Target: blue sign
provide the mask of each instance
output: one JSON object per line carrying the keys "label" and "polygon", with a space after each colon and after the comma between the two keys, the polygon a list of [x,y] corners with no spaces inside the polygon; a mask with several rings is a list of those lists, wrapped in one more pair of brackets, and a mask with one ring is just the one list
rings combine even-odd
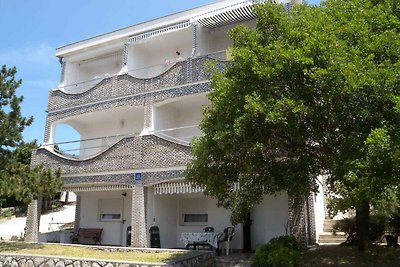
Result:
{"label": "blue sign", "polygon": [[141,182],[142,180],[142,173],[134,173],[134,176],[135,182]]}

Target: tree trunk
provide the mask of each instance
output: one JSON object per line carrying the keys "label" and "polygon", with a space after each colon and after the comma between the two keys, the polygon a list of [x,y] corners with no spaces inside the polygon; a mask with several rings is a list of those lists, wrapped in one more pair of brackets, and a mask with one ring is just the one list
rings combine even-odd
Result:
{"label": "tree trunk", "polygon": [[68,197],[69,199],[69,192],[67,192],[69,191],[65,192],[65,199],[64,204],[67,205],[69,200]]}
{"label": "tree trunk", "polygon": [[356,209],[356,238],[359,250],[364,250],[370,245],[369,234],[369,222],[370,210],[369,203],[365,202],[364,201],[360,207]]}

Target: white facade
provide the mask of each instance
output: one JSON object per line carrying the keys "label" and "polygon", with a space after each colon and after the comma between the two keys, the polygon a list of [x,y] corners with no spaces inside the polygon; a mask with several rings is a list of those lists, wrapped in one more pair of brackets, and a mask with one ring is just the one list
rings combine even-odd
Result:
{"label": "white facade", "polygon": [[[122,246],[127,246],[127,227],[132,226],[132,246],[150,246],[149,227],[155,225],[159,227],[162,248],[184,247],[180,234],[187,232],[201,232],[205,226],[212,226],[218,234],[230,225],[230,211],[217,207],[215,200],[203,195],[202,190],[181,190],[161,193],[156,191],[155,186],[170,182],[183,181],[182,173],[190,159],[190,143],[193,137],[201,135],[199,127],[203,108],[210,105],[207,94],[210,89],[205,63],[212,58],[222,67],[226,65],[228,57],[226,50],[233,44],[227,35],[228,31],[239,24],[255,27],[256,17],[251,8],[253,1],[226,0],[143,23],[58,48],[57,55],[62,63],[61,81],[59,87],[49,93],[49,113],[46,125],[45,143],[37,152],[37,160],[53,168],[60,167],[65,184],[63,190],[75,192],[78,196],[75,228],[103,228],[102,244]],[[273,238],[286,233],[289,220],[289,200],[285,192],[276,196],[265,196],[262,202],[254,207],[250,215],[251,220],[250,233],[245,233],[243,225],[236,225],[233,249],[244,249],[244,235],[251,235],[251,250]],[[55,142],[64,131],[58,131],[60,125],[67,125],[73,128],[80,138],[74,142]],[[323,216],[317,212],[317,228],[322,230]],[[200,218],[201,222],[184,221],[192,215]],[[320,196],[314,205],[321,210]]]}

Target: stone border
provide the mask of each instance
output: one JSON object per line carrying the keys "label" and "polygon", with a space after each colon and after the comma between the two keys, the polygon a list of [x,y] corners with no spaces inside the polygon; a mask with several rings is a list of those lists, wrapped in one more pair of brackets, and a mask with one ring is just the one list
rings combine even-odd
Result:
{"label": "stone border", "polygon": [[[214,266],[215,258],[215,252],[201,251],[197,255],[193,256],[184,257],[175,261],[150,263],[148,262],[143,262],[123,261],[99,259],[93,259],[70,257],[63,257],[55,256],[23,254],[5,253],[0,253],[0,266],[4,267],[8,266],[13,267],[21,266],[34,267],[184,267],[209,267]],[[87,246],[83,245],[57,244],[60,245],[81,247],[85,247],[102,250],[110,252],[115,251],[136,251],[148,253],[161,252],[186,251],[179,249],[176,250],[168,249],[132,248],[122,247]]]}

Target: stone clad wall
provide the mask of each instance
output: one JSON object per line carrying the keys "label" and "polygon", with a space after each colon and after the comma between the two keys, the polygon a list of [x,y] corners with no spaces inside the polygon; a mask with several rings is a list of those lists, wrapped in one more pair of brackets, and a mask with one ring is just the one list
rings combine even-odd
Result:
{"label": "stone clad wall", "polygon": [[[207,69],[207,62],[212,58],[207,56],[194,59],[190,59],[177,63],[166,72],[156,77],[147,79],[139,79],[126,74],[116,76],[105,79],[87,91],[77,94],[70,94],[57,90],[51,91],[49,95],[48,108],[49,112],[62,109],[72,108],[76,106],[110,99],[155,91],[165,88],[177,87],[196,82],[208,80]],[[226,64],[226,61],[218,61],[216,68],[223,69]]]}
{"label": "stone clad wall", "polygon": [[35,151],[32,156],[32,166],[36,166],[41,164],[54,170],[60,169],[63,174],[74,174],[130,170],[134,169],[178,167],[184,166],[193,158],[190,147],[174,143],[163,139],[153,135],[139,136],[125,138],[110,148],[94,158],[86,160],[73,160],[63,158],[43,148]]}
{"label": "stone clad wall", "polygon": [[211,252],[203,252],[191,257],[184,258],[174,262],[160,263],[145,263],[121,261],[101,260],[89,259],[71,258],[47,256],[35,255],[24,255],[6,254],[4,253],[0,254],[0,266],[3,267],[210,267],[214,266],[215,258],[215,254]]}
{"label": "stone clad wall", "polygon": [[290,234],[296,237],[302,249],[306,249],[308,245],[314,245],[316,241],[316,234],[315,217],[313,197],[314,197],[314,193],[311,193],[307,200],[301,203],[295,204],[293,200],[289,200],[289,218],[288,225]]}

